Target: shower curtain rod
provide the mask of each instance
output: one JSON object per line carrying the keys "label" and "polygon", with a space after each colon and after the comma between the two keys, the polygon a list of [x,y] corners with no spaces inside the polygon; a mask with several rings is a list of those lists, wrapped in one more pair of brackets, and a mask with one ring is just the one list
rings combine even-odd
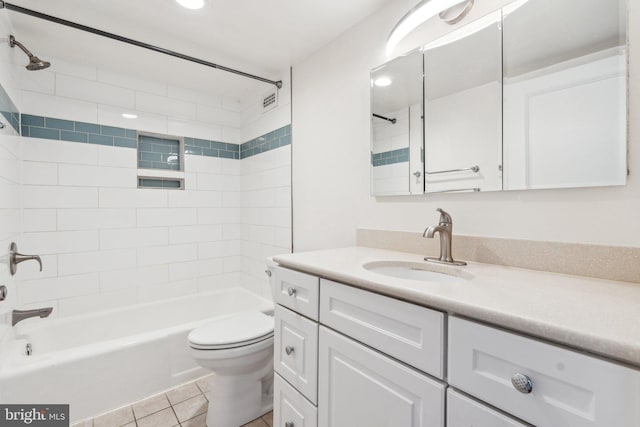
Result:
{"label": "shower curtain rod", "polygon": [[87,32],[104,37],[174,57],[238,75],[270,84],[275,85],[278,89],[282,88],[282,80],[275,81],[207,61],[193,57],[177,52],[159,47],[111,33],[46,14],[19,6],[0,0],[0,9],[6,8],[8,10],[17,12],[62,25]]}

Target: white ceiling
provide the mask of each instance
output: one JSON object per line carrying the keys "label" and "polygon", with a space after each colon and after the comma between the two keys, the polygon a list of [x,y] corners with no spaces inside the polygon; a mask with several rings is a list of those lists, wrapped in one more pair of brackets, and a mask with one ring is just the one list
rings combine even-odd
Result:
{"label": "white ceiling", "polygon": [[[204,9],[193,11],[182,8],[173,0],[9,0],[10,3],[192,56],[274,80],[283,79],[288,67],[303,59],[355,24],[391,0],[208,0]],[[42,59],[55,58],[101,67],[215,93],[239,95],[257,89],[264,91],[265,85],[219,71],[86,33],[15,12],[9,12],[16,38]]]}

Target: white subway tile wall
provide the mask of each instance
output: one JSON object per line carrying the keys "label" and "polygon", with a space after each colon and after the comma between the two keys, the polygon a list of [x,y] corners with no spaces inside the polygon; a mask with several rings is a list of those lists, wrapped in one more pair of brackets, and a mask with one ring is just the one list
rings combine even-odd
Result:
{"label": "white subway tile wall", "polygon": [[[11,241],[19,241],[19,235],[22,228],[20,181],[20,154],[19,137],[11,126],[7,126],[0,131],[0,199],[3,203],[0,207],[0,250],[7,250]],[[0,347],[4,346],[4,340],[10,336],[10,320],[11,310],[19,303],[17,286],[14,277],[10,276],[7,263],[3,261],[0,265],[0,285],[8,286],[8,298],[0,304]],[[4,116],[0,116],[0,120],[4,120]]]}
{"label": "white subway tile wall", "polygon": [[[290,251],[291,227],[289,206],[290,178],[289,170],[290,146],[283,147],[241,160],[186,155],[186,168],[194,172],[187,176],[187,190],[136,189],[135,149],[99,146],[101,163],[119,167],[97,166],[94,156],[84,156],[85,145],[71,142],[46,141],[50,145],[70,154],[65,160],[56,155],[44,162],[39,154],[29,157],[35,150],[25,149],[23,176],[25,232],[21,240],[21,247],[26,252],[44,255],[44,273],[29,271],[21,301],[23,305],[56,304],[55,316],[63,316],[190,293],[240,285],[268,297],[269,291],[264,269],[264,257]],[[24,138],[25,148],[42,141],[31,138]],[[240,162],[240,168],[224,167],[227,162]]]}
{"label": "white subway tile wall", "polygon": [[[185,154],[185,190],[137,189],[137,154],[135,149],[29,137],[22,138],[22,176],[16,141],[0,139],[0,163],[8,156],[17,166],[0,170],[0,191],[7,190],[15,200],[15,211],[0,209],[0,219],[7,219],[5,230],[24,230],[19,246],[24,252],[43,254],[44,271],[29,263],[22,264],[17,277],[23,290],[18,301],[20,308],[54,306],[53,316],[67,316],[232,286],[242,286],[270,298],[265,271],[265,257],[291,251],[290,145],[274,146],[272,150],[238,160]],[[240,144],[291,124],[288,78],[280,95],[280,107],[262,116],[258,108],[261,93],[243,101],[66,62],[55,58],[51,69],[34,74],[17,68],[21,83],[21,111],[29,115],[235,144]],[[122,118],[124,112],[138,115],[136,120]],[[14,145],[16,154],[4,149],[3,144]],[[24,223],[19,224],[21,206]],[[17,186],[22,181],[22,192]]]}

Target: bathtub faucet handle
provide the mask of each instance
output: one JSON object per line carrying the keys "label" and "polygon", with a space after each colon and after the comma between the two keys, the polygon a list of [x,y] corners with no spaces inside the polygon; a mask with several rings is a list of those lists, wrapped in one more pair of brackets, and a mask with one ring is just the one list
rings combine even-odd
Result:
{"label": "bathtub faucet handle", "polygon": [[34,260],[39,263],[40,271],[42,271],[43,267],[41,258],[37,255],[26,255],[19,253],[16,243],[12,242],[9,249],[9,263],[10,271],[11,275],[15,275],[17,271],[17,264],[26,261],[30,260]]}

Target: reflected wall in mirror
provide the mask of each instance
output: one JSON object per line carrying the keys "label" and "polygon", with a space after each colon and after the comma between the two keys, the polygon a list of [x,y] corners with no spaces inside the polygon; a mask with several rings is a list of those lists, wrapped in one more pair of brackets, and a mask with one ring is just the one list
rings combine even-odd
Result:
{"label": "reflected wall in mirror", "polygon": [[422,194],[424,190],[422,177],[423,167],[421,154],[423,145],[422,120],[423,61],[421,52],[415,51],[392,61],[371,71],[371,130],[372,134],[371,153],[371,195],[397,195]]}
{"label": "reflected wall in mirror", "polygon": [[427,193],[454,191],[493,191],[502,189],[502,76],[501,13],[498,11],[459,29],[424,47],[425,91],[425,189]]}
{"label": "reflected wall in mirror", "polygon": [[16,106],[3,87],[0,84],[0,134],[12,134],[16,135],[20,133],[19,126],[20,121],[19,116],[19,112]]}
{"label": "reflected wall in mirror", "polygon": [[504,8],[503,28],[504,44],[504,188],[511,190],[550,188],[625,185],[627,172],[627,104],[627,21],[626,0],[531,0],[516,2]]}

